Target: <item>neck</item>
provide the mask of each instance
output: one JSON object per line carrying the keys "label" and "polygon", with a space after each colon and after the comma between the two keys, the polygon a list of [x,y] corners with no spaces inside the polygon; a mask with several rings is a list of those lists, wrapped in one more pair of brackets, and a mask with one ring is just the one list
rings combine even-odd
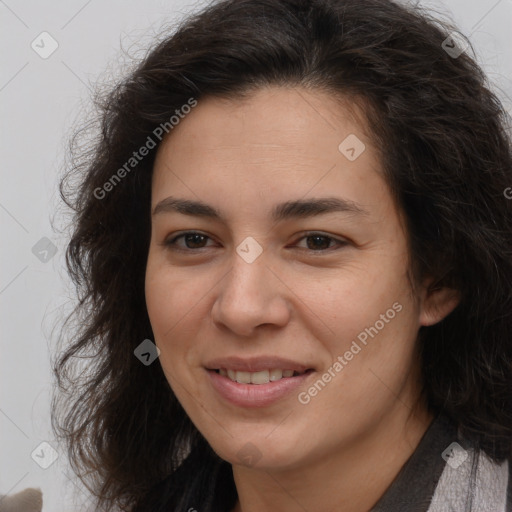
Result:
{"label": "neck", "polygon": [[374,428],[349,446],[343,446],[308,462],[304,466],[285,469],[258,470],[241,466],[233,465],[233,474],[239,498],[238,502],[232,512],[269,512],[277,510],[284,512],[304,512],[304,510],[314,510],[318,512],[341,510],[345,512],[358,512],[370,510],[385,492],[407,460],[412,454],[432,421],[433,417],[423,406],[412,411],[397,400],[394,410],[388,412]]}

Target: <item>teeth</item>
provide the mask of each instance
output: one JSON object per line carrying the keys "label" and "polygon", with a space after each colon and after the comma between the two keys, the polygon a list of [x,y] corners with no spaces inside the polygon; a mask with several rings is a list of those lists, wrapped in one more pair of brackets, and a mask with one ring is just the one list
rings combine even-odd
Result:
{"label": "teeth", "polygon": [[265,371],[255,372],[250,374],[252,384],[265,384],[269,382],[269,371],[267,370],[263,370]]}
{"label": "teeth", "polygon": [[219,370],[219,374],[227,377],[233,381],[246,384],[264,384],[277,381],[283,378],[288,378],[294,375],[294,370],[287,370],[277,369],[265,370],[257,372],[238,371],[222,368]]}
{"label": "teeth", "polygon": [[269,373],[269,377],[270,381],[275,381],[280,380],[283,376],[283,371],[280,369],[272,369]]}
{"label": "teeth", "polygon": [[244,383],[249,384],[251,381],[251,376],[250,372],[241,371],[237,371],[236,374],[236,381],[240,383]]}

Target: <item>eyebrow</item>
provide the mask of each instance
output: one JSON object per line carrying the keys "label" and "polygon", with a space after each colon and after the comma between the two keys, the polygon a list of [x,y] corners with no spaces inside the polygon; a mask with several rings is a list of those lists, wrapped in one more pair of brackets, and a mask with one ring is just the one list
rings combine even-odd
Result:
{"label": "eyebrow", "polygon": [[[323,198],[293,200],[278,204],[273,209],[271,213],[271,219],[276,222],[294,218],[306,218],[334,212],[344,212],[364,216],[370,213],[353,201],[336,197],[325,197]],[[214,219],[225,223],[225,217],[219,210],[203,202],[195,200],[177,198],[170,196],[158,203],[153,210],[152,215],[154,216],[163,213],[173,213],[175,212],[191,216]]]}

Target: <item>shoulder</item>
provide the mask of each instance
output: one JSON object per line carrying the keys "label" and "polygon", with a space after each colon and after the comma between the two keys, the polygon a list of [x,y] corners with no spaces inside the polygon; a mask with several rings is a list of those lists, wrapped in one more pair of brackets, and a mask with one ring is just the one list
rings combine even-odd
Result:
{"label": "shoulder", "polygon": [[435,490],[428,512],[442,512],[448,510],[464,512],[468,511],[489,512],[512,512],[511,461],[507,460],[496,462],[489,458],[485,452],[471,448],[465,449],[458,445],[454,448],[457,453],[449,458],[446,463]]}
{"label": "shoulder", "polygon": [[442,412],[435,419],[425,433],[416,449],[386,492],[371,512],[451,512],[512,512],[511,467],[511,460],[495,461],[477,446],[463,437],[456,423]]}

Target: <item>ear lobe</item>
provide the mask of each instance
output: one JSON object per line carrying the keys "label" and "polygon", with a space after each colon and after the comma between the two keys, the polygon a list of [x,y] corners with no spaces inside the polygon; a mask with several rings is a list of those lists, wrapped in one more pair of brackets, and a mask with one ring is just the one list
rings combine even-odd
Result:
{"label": "ear lobe", "polygon": [[460,294],[458,290],[445,287],[441,287],[428,291],[422,303],[419,320],[420,326],[430,326],[439,322],[449,315],[458,305],[460,301]]}

